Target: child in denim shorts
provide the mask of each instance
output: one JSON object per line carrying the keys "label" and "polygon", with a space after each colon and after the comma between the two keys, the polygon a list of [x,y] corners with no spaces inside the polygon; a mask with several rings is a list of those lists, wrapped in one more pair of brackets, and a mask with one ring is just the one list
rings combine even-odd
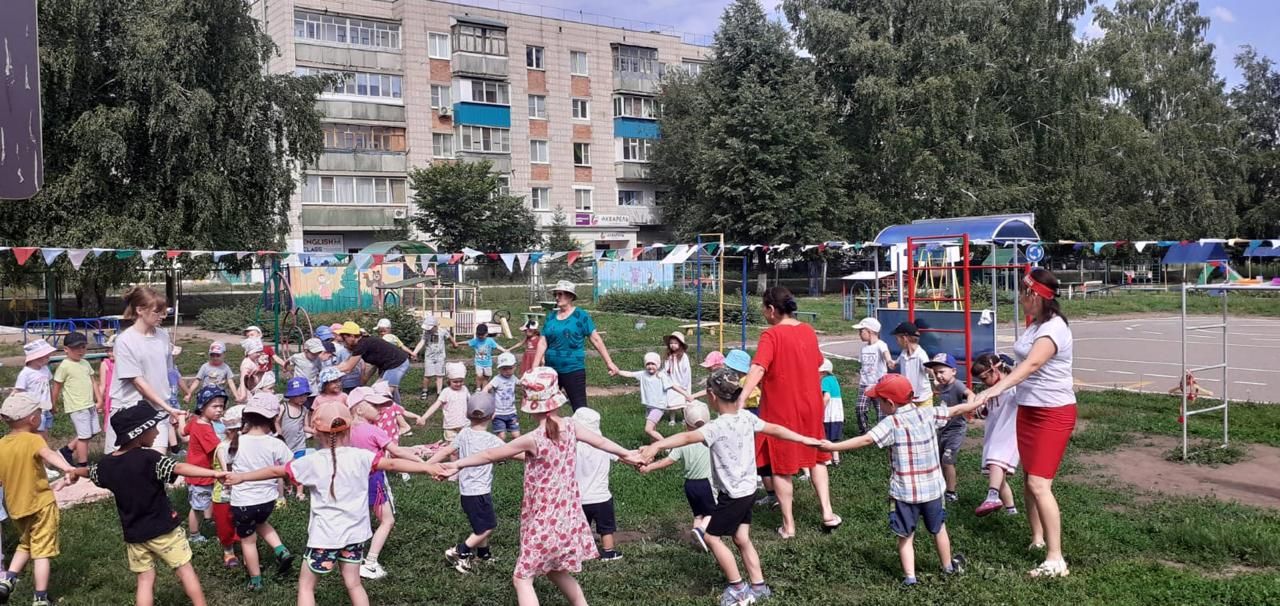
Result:
{"label": "child in denim shorts", "polygon": [[509,353],[504,353],[497,357],[498,374],[486,385],[485,390],[493,393],[495,400],[495,410],[492,422],[492,432],[505,441],[509,431],[512,439],[520,437],[520,426],[515,404],[515,389],[518,379],[513,371],[516,364],[515,356]]}

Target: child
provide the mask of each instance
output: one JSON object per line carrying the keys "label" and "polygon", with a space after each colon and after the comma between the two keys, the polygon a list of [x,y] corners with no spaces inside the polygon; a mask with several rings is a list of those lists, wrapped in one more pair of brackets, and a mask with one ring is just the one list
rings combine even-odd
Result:
{"label": "child", "polygon": [[[575,475],[579,488],[580,498],[588,526],[594,524],[601,539],[600,561],[612,561],[622,559],[622,554],[615,549],[614,538],[616,523],[614,501],[609,488],[609,475],[611,462],[619,458],[580,441],[576,447]],[[572,418],[578,425],[600,434],[600,413],[585,406],[573,413]]]}
{"label": "child", "polygon": [[[750,537],[751,512],[756,489],[755,456],[755,432],[811,446],[821,444],[818,440],[798,435],[784,427],[764,422],[756,415],[742,415],[736,403],[742,392],[738,374],[732,370],[722,369],[710,374],[706,384],[708,397],[720,415],[697,430],[680,433],[644,447],[641,451],[641,458],[648,463],[658,451],[701,442],[707,443],[711,453],[713,483],[719,495],[705,532],[712,539],[708,545],[729,582],[721,597],[721,605],[743,605],[771,597],[772,592],[765,582],[759,558]],[[738,547],[751,584],[744,583],[732,552],[719,538],[729,536]]]}
{"label": "child", "polygon": [[[328,401],[333,401],[347,406],[347,398],[342,387],[342,374],[340,370],[333,366],[322,368],[319,373],[320,386],[311,408]],[[310,423],[308,422],[307,426],[309,435]]]}
{"label": "child", "polygon": [[9,427],[9,433],[0,439],[0,486],[4,486],[4,507],[13,525],[20,534],[19,543],[6,571],[0,579],[0,603],[7,602],[17,582],[17,578],[29,561],[33,561],[34,595],[33,606],[50,606],[48,587],[50,575],[50,560],[60,554],[58,531],[59,512],[46,475],[45,465],[69,474],[74,473],[75,468],[59,454],[50,449],[38,431],[45,421],[42,403],[29,392],[13,392],[0,405],[0,416]]}
{"label": "child", "polygon": [[823,442],[821,448],[829,452],[850,450],[874,444],[882,448],[891,448],[892,473],[889,490],[893,506],[890,513],[890,528],[898,538],[898,550],[904,573],[903,586],[917,585],[913,540],[917,523],[922,517],[926,528],[934,537],[945,574],[955,574],[963,571],[964,558],[958,555],[953,559],[948,534],[945,525],[946,514],[943,503],[944,482],[939,466],[936,430],[944,426],[950,417],[966,413],[976,408],[976,403],[950,407],[945,404],[923,407],[913,404],[913,386],[905,376],[892,374],[885,376],[867,392],[869,398],[878,399],[882,419],[866,434],[837,443]]}
{"label": "child", "polygon": [[[497,525],[492,496],[493,465],[489,464],[469,468],[458,472],[458,483],[461,505],[470,523],[471,533],[464,541],[446,550],[444,555],[459,573],[467,574],[472,571],[475,561],[487,562],[492,558],[488,539]],[[478,392],[468,397],[465,411],[470,425],[459,432],[453,441],[436,452],[427,462],[435,463],[455,455],[465,458],[489,449],[502,446],[504,442],[496,436],[487,431],[490,420],[494,415],[496,404],[494,396],[487,392]]]}
{"label": "child", "polygon": [[725,356],[720,351],[716,350],[707,354],[700,366],[709,371],[713,371],[723,367],[725,363]]}
{"label": "child", "polygon": [[[187,437],[188,445],[186,463],[194,467],[212,470],[217,448],[220,443],[212,424],[223,416],[228,394],[221,388],[214,386],[206,386],[197,393],[194,412],[196,416],[189,422],[185,422],[181,433]],[[187,480],[190,510],[188,517],[189,542],[202,543],[207,540],[200,532],[200,512],[206,520],[212,520],[212,496],[214,480],[212,476],[194,476]]]}
{"label": "child", "polygon": [[245,474],[234,474],[227,483],[258,482],[273,485],[274,478],[286,478],[308,488],[311,496],[306,561],[300,572],[296,602],[297,606],[316,606],[315,589],[319,575],[324,575],[338,568],[353,606],[368,606],[369,598],[361,583],[360,567],[365,554],[363,545],[372,535],[367,506],[370,474],[376,471],[395,471],[439,475],[443,470],[438,466],[386,458],[351,446],[352,414],[346,406],[331,401],[317,407],[313,413],[313,430],[320,436],[324,449],[283,465],[276,465]]}
{"label": "child", "polygon": [[321,356],[327,352],[322,340],[313,337],[305,341],[303,351],[290,356],[285,366],[285,374],[294,378],[304,378],[312,390],[309,395],[313,396],[318,393],[320,385],[319,374],[322,363]]}
{"label": "child", "polygon": [[[295,376],[286,383],[285,403],[275,421],[275,425],[279,428],[279,437],[291,452],[294,459],[300,458],[306,454],[308,438],[311,434],[309,400],[312,400],[312,389],[308,379],[302,376]],[[292,492],[299,501],[306,497],[304,490],[301,486],[285,487],[285,494]]]}
{"label": "child", "polygon": [[[380,455],[384,453],[394,457],[419,462],[423,460],[406,448],[400,446],[384,431],[375,424],[380,418],[378,406],[392,402],[388,390],[379,391],[366,387],[358,387],[350,393],[346,404],[353,414],[350,441],[352,446]],[[380,579],[388,574],[379,561],[379,556],[395,524],[394,499],[384,471],[377,471],[368,478],[368,508],[378,517],[378,526],[372,537],[371,544],[359,572],[361,577],[369,579]]]}
{"label": "child", "polygon": [[[824,415],[823,422],[826,440],[835,442],[843,439],[844,411],[841,389],[838,381],[833,372],[833,364],[828,358],[824,357],[819,369],[822,378],[820,383],[824,402]],[[838,452],[833,454],[830,464],[839,465],[840,461]]]}
{"label": "child", "polygon": [[278,356],[273,346],[263,342],[263,333],[262,329],[256,326],[249,326],[242,333],[246,339],[255,339],[264,343],[262,351],[265,355],[264,359],[260,360],[260,367],[262,372],[273,371],[273,365],[285,366],[287,362]]}
{"label": "child", "polygon": [[390,320],[386,318],[380,318],[376,324],[376,330],[382,339],[394,345],[406,353],[415,356],[414,352],[405,346],[402,340],[392,333],[392,325]]}
{"label": "child", "polygon": [[190,401],[199,389],[206,386],[215,386],[223,389],[230,394],[234,391],[232,383],[233,371],[224,361],[225,347],[223,343],[214,341],[210,344],[208,352],[208,361],[202,364],[193,380],[188,383],[185,388],[185,399]]}
{"label": "child", "polygon": [[521,374],[527,373],[533,368],[536,361],[536,354],[539,343],[541,339],[539,323],[534,319],[530,318],[523,326],[523,330],[525,337],[523,343],[519,346],[524,348],[521,360]]}
{"label": "child", "polygon": [[118,448],[89,469],[79,468],[76,475],[89,478],[93,483],[112,492],[121,522],[129,569],[137,575],[135,604],[149,606],[153,603],[156,574],[153,566],[158,559],[173,569],[187,596],[195,606],[206,604],[197,573],[191,563],[192,553],[166,492],[166,484],[174,482],[179,476],[185,476],[193,488],[201,481],[224,477],[225,473],[196,465],[178,462],[151,449],[159,433],[155,426],[168,422],[168,414],[148,406],[133,406],[111,418]]}
{"label": "child", "polygon": [[[401,437],[411,433],[404,418],[410,418],[415,420],[419,426],[425,425],[426,415],[420,416],[407,410],[395,401],[388,381],[378,381],[371,386],[372,391],[380,397],[375,400],[366,400],[373,404],[379,414],[376,425],[383,430],[394,444],[399,445]],[[401,477],[406,483],[410,478],[409,473],[402,473]]]}
{"label": "child", "polygon": [[95,408],[101,400],[101,388],[95,380],[93,366],[84,359],[87,347],[87,338],[83,333],[73,332],[64,337],[64,349],[67,357],[58,367],[53,376],[51,398],[55,403],[61,398],[64,412],[69,415],[75,430],[75,438],[59,452],[78,467],[88,467],[88,442],[102,431]]}
{"label": "child", "polygon": [[668,404],[667,391],[675,391],[683,395],[686,401],[692,400],[692,396],[680,387],[672,384],[669,375],[658,370],[662,360],[656,352],[649,352],[644,355],[644,372],[626,371],[619,371],[619,375],[637,379],[640,383],[641,401],[646,408],[645,423],[645,432],[654,442],[662,440],[663,436],[656,431],[656,425],[662,419]]}
{"label": "child", "polygon": [[[684,466],[684,493],[693,513],[694,519],[692,533],[699,546],[705,551],[710,551],[705,536],[705,532],[716,503],[710,480],[711,476],[711,451],[704,442],[695,442],[671,450],[666,458],[643,466],[639,470],[643,473],[647,473],[670,466],[679,460]],[[710,421],[710,413],[705,404],[695,402],[686,409],[684,423],[687,431],[696,431]]]}
{"label": "child", "polygon": [[[666,356],[661,371],[666,374],[673,385],[682,388],[684,394],[692,394],[692,377],[684,334],[677,330],[665,338]],[[676,426],[676,413],[683,410],[688,400],[680,398],[678,393],[668,392],[667,408],[668,412],[668,426]]]}
{"label": "child", "polygon": [[448,381],[448,388],[440,393],[437,399],[418,420],[419,426],[423,425],[438,410],[442,410],[443,439],[447,442],[453,442],[461,429],[468,426],[467,415],[467,402],[470,394],[465,385],[465,365],[457,362],[446,364],[446,374]]}
{"label": "child", "polygon": [[587,604],[582,589],[571,574],[581,571],[582,562],[597,557],[597,550],[580,503],[578,487],[575,480],[575,443],[582,441],[622,458],[632,465],[638,464],[640,457],[606,438],[554,413],[568,400],[559,389],[557,371],[548,367],[536,367],[521,377],[526,396],[521,410],[532,415],[537,428],[499,447],[489,449],[444,465],[446,472],[451,474],[467,468],[487,465],[522,455],[526,456],[520,524],[521,546],[512,579],[520,606],[538,604],[533,578],[545,575],[559,588],[569,603],[577,605]]}
{"label": "child", "polygon": [[263,343],[258,339],[248,338],[241,343],[245,356],[241,363],[240,371],[242,388],[239,401],[247,401],[254,393],[266,393],[270,394],[274,392],[276,378],[272,368],[270,355],[265,351]]}
{"label": "child", "polygon": [[14,393],[28,393],[39,404],[41,412],[41,422],[36,430],[47,442],[49,430],[53,427],[51,388],[52,374],[48,367],[50,358],[57,350],[43,339],[36,339],[23,346],[25,362],[24,366],[19,372],[13,388]]}
{"label": "child", "polygon": [[[294,556],[285,546],[268,520],[280,495],[278,482],[267,480],[246,482],[235,487],[232,493],[232,515],[237,535],[241,537],[242,556],[249,579],[248,587],[251,592],[263,588],[257,541],[259,534],[274,551],[278,575],[289,573]],[[277,397],[268,393],[254,393],[244,407],[241,432],[232,447],[236,452],[227,471],[250,472],[285,464],[293,460],[293,454],[281,440],[271,434],[274,427],[274,419],[279,415],[280,407]]]}
{"label": "child", "polygon": [[99,412],[102,416],[103,421],[109,418],[112,400],[109,386],[111,385],[115,372],[115,352],[114,347],[116,335],[112,334],[107,340],[105,344],[107,357],[102,361],[100,366],[101,380],[101,399],[99,407]]}
{"label": "child", "polygon": [[860,351],[859,394],[856,411],[859,435],[865,434],[869,428],[869,415],[875,415],[876,422],[879,420],[877,408],[864,393],[874,385],[891,369],[896,368],[897,364],[893,359],[886,343],[880,339],[881,323],[875,318],[867,317],[853,326],[859,333],[859,338],[864,344]]}
{"label": "child", "polygon": [[[750,354],[743,350],[739,349],[733,349],[725,357],[724,367],[728,368],[737,374],[739,378],[739,385],[745,387],[746,377],[750,370],[751,362]],[[747,411],[757,415],[760,404],[761,391],[758,386],[748,397],[746,405]]]}
{"label": "child", "polygon": [[[967,431],[967,422],[963,414],[952,417],[938,433],[938,439],[943,476],[945,480],[944,500],[947,504],[958,501],[956,462]],[[925,366],[932,372],[937,383],[938,395],[940,400],[949,407],[955,407],[974,395],[963,383],[957,381],[956,362],[950,353],[938,353]]]}
{"label": "child", "polygon": [[497,359],[498,373],[488,384],[484,390],[493,393],[495,400],[495,412],[493,416],[492,429],[502,441],[506,441],[509,430],[512,439],[520,437],[520,427],[515,402],[515,389],[518,381],[514,374],[515,358],[511,353],[503,353]]}
{"label": "child", "polygon": [[933,395],[932,388],[925,365],[930,359],[926,351],[919,345],[920,335],[918,328],[911,322],[903,322],[893,331],[901,350],[896,366],[901,374],[906,377],[912,386],[914,397],[914,404],[921,407],[933,406]]}
{"label": "child", "polygon": [[[1020,462],[1020,457],[1016,439],[1016,426],[1017,408],[1014,404],[1015,386],[985,404],[986,418],[984,430],[983,469],[988,475],[988,492],[986,498],[975,510],[975,516],[984,517],[1002,508],[1006,515],[1014,515],[1018,513],[1011,490],[1006,479],[1007,475],[1015,472]],[[972,374],[987,386],[996,385],[1009,371],[1010,365],[995,353],[987,353],[979,356],[973,363]]]}
{"label": "child", "polygon": [[474,364],[476,371],[476,387],[477,391],[484,388],[488,378],[493,375],[493,353],[495,349],[504,352],[509,351],[500,346],[493,338],[489,337],[487,323],[478,323],[475,330],[475,337],[467,341],[467,345],[474,349]]}
{"label": "child", "polygon": [[[223,551],[224,566],[228,568],[238,567],[240,563],[234,552],[234,547],[239,538],[236,534],[230,506],[231,488],[219,480],[215,480],[211,497],[214,521],[218,539]],[[216,451],[213,465],[214,471],[229,471],[229,463],[237,453],[232,447],[237,444],[241,427],[244,405],[238,405],[225,409],[222,420],[226,432]]]}
{"label": "child", "polygon": [[448,328],[440,327],[438,320],[435,316],[429,315],[424,318],[422,325],[422,337],[411,353],[411,357],[416,357],[420,351],[424,352],[424,370],[421,397],[425,402],[428,396],[428,381],[434,378],[435,382],[435,390],[437,394],[442,392],[444,372],[446,360],[446,345],[451,343],[456,348],[457,344]]}

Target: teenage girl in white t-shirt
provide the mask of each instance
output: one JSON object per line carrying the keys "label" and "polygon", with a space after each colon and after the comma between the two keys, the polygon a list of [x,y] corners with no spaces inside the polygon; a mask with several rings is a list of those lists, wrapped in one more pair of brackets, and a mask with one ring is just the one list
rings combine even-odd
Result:
{"label": "teenage girl in white t-shirt", "polygon": [[1017,365],[1005,378],[976,396],[976,401],[983,404],[1018,385],[1014,400],[1018,406],[1017,423],[1017,439],[1021,461],[1027,476],[1024,491],[1032,533],[1032,548],[1046,548],[1046,560],[1029,573],[1033,576],[1067,576],[1068,569],[1061,550],[1061,524],[1059,508],[1052,491],[1052,483],[1062,459],[1077,417],[1072,375],[1073,336],[1056,298],[1060,282],[1050,271],[1036,267],[1024,276],[1019,302],[1033,321],[1013,345]]}

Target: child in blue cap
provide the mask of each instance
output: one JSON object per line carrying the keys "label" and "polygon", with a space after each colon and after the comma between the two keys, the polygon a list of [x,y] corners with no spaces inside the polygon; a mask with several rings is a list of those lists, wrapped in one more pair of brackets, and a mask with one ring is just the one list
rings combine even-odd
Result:
{"label": "child in blue cap", "polygon": [[[281,439],[293,454],[295,460],[305,455],[307,450],[307,439],[312,433],[309,402],[312,398],[310,382],[304,376],[295,376],[286,383],[285,404],[277,419]],[[305,489],[300,485],[286,485],[286,492],[292,492],[300,500],[306,498]]]}
{"label": "child in blue cap", "polygon": [[[964,415],[957,415],[950,418],[946,425],[938,431],[938,439],[941,465],[946,486],[944,496],[945,502],[949,504],[958,500],[956,463],[960,449],[967,431],[967,422]],[[948,353],[937,353],[924,366],[931,371],[937,384],[938,397],[949,407],[954,407],[968,400],[974,395],[963,383],[957,380],[957,365],[954,357]]]}

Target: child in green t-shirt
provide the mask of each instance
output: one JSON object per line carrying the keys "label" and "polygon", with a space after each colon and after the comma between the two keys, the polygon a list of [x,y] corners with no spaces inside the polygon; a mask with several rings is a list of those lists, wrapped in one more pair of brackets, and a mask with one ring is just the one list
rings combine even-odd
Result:
{"label": "child in green t-shirt", "polygon": [[88,467],[88,442],[102,431],[98,414],[102,395],[92,365],[84,359],[87,349],[87,337],[83,333],[73,332],[64,337],[63,345],[67,358],[59,364],[54,372],[51,390],[51,399],[55,406],[61,400],[64,412],[69,415],[75,430],[75,438],[60,449],[60,453],[77,467]]}
{"label": "child in green t-shirt", "polygon": [[[697,442],[672,449],[667,457],[639,468],[642,473],[646,473],[671,466],[678,461],[682,463],[684,468],[684,493],[693,513],[694,519],[692,530],[693,536],[704,551],[709,550],[705,538],[705,531],[716,502],[710,481],[711,473],[711,456],[710,449],[705,442]],[[694,402],[686,408],[684,422],[687,429],[694,432],[710,421],[708,407],[700,402]]]}

